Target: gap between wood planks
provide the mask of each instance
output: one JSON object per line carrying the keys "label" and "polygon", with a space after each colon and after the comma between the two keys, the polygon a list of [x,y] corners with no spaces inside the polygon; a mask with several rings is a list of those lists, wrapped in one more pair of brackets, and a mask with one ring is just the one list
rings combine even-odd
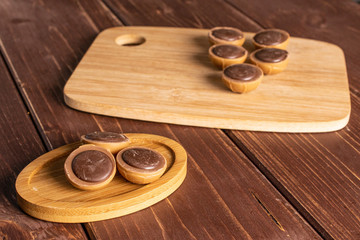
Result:
{"label": "gap between wood planks", "polygon": [[235,6],[235,5],[230,2],[227,1],[227,0],[223,1],[230,6],[244,16],[248,19],[253,22],[260,27],[260,28],[265,29],[265,26],[264,26],[257,21],[253,19],[240,9]]}
{"label": "gap between wood planks", "polygon": [[47,151],[49,151],[52,149],[50,143],[48,144],[49,141],[45,141],[46,137],[38,117],[37,117],[36,113],[33,108],[31,103],[28,100],[27,94],[26,93],[23,87],[21,82],[18,77],[14,68],[11,63],[3,45],[3,44],[0,38],[0,58],[3,60],[5,64],[4,64],[15,86],[18,91],[18,94],[22,101],[23,105],[31,120],[35,127],[35,129],[41,141],[41,142]]}
{"label": "gap between wood planks", "polygon": [[[280,183],[274,176],[255,156],[241,141],[237,139],[232,130],[223,130],[225,135],[227,135],[229,138],[252,163],[270,183],[274,187],[291,205],[301,216],[322,238],[327,239],[334,239],[316,220],[300,203],[296,198],[292,196],[285,186]],[[256,193],[251,193],[254,197],[262,207],[264,210],[272,219],[278,226],[280,228],[281,225],[272,214],[268,210],[265,205],[263,205],[260,199],[256,195]]]}
{"label": "gap between wood planks", "polygon": [[[9,78],[11,78],[12,83],[15,89],[15,93],[20,101],[18,106],[22,106],[29,117],[26,121],[30,120],[30,124],[33,124],[35,133],[34,131],[35,138],[39,139],[41,144],[44,148],[41,147],[42,151],[45,149],[45,151],[50,151],[47,145],[44,137],[40,130],[41,129],[37,124],[38,119],[33,109],[31,104],[26,97],[27,95],[23,87],[23,83],[19,82],[16,72],[13,67],[5,50],[2,40],[0,38],[0,61],[2,61],[5,69],[4,71],[7,71]],[[77,226],[80,236],[89,239],[88,234],[84,229],[82,225],[78,224]],[[41,231],[41,228],[35,228],[31,232],[29,236],[40,236],[38,231]],[[16,191],[13,192],[15,202],[10,203],[15,205],[16,209]],[[16,219],[13,221],[5,221],[12,225],[16,223]],[[11,234],[15,234],[14,236],[20,236],[24,237],[26,235],[16,235],[16,232],[10,232]],[[49,226],[54,225],[55,227],[57,223],[56,223],[49,222]],[[9,235],[1,236],[0,237],[4,237],[7,239]],[[15,178],[13,183],[15,184],[15,180],[17,176],[15,173]],[[20,209],[20,213],[26,214]],[[67,228],[65,226],[64,231],[67,231]],[[15,190],[15,186],[11,187]],[[20,229],[14,229],[19,230]]]}
{"label": "gap between wood planks", "polygon": [[275,223],[279,228],[281,231],[285,231],[285,230],[281,224],[271,212],[266,206],[259,198],[255,192],[251,192],[252,196],[254,197],[264,210],[267,214]]}

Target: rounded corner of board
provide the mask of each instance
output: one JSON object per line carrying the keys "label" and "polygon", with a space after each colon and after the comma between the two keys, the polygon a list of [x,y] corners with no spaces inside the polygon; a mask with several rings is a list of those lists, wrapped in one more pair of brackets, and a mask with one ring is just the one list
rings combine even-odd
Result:
{"label": "rounded corner of board", "polygon": [[320,43],[328,46],[334,49],[337,49],[335,50],[340,52],[338,53],[342,53],[340,54],[344,55],[344,51],[343,50],[340,46],[333,43],[319,40],[314,40],[319,42],[320,42]]}
{"label": "rounded corner of board", "polygon": [[335,131],[340,130],[346,127],[350,120],[351,111],[350,107],[345,117],[340,120],[339,121],[339,125],[338,123],[339,128]]}
{"label": "rounded corner of board", "polygon": [[350,118],[350,110],[344,117],[327,123],[326,124],[327,127],[323,127],[322,130],[323,131],[315,131],[312,133],[319,133],[323,132],[324,133],[329,132],[327,133],[335,132],[339,131],[345,128],[349,122]]}
{"label": "rounded corner of board", "polygon": [[63,95],[64,103],[68,106],[73,108],[72,104],[74,100],[73,100],[65,91],[64,89]]}

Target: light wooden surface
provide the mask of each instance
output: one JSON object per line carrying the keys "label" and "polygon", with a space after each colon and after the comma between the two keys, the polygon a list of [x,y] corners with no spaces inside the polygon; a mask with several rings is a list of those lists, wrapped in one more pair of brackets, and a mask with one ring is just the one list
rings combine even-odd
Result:
{"label": "light wooden surface", "polygon": [[[350,112],[350,99],[346,67],[342,50],[337,46],[323,42],[299,38],[291,38],[288,48],[290,54],[288,67],[284,72],[271,76],[266,76],[261,84],[255,91],[245,94],[236,94],[227,89],[221,82],[221,73],[211,63],[207,55],[208,48],[207,29],[166,28],[160,27],[119,27],[108,29],[99,34],[68,81],[64,89],[65,102],[74,109],[105,115],[167,123],[231,129],[288,132],[323,132],[341,129],[348,123]],[[252,33],[246,33],[247,40],[244,45],[250,52],[253,48],[250,40]],[[127,43],[140,43],[136,46],[122,46]]]}
{"label": "light wooden surface", "polygon": [[51,151],[39,157],[29,164],[19,175],[16,182],[16,187],[19,205],[25,212],[34,217],[47,221],[72,223],[79,222],[88,222],[102,220],[122,216],[148,207],[164,199],[176,190],[181,184],[186,176],[187,154],[183,147],[178,143],[171,139],[156,135],[148,134],[125,134],[131,141],[130,146],[141,146],[151,148],[158,151],[163,154],[167,161],[167,169],[163,176],[158,180],[152,183],[145,185],[133,184],[123,179],[118,172],[111,183],[102,189],[91,191],[85,191],[74,188],[66,179],[63,168],[65,160],[69,153],[78,147],[80,143],[75,143],[66,145]]}

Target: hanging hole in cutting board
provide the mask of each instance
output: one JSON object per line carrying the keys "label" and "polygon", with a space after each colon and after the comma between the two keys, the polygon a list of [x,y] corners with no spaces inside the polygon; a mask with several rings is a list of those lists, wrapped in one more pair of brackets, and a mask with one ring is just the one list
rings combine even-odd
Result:
{"label": "hanging hole in cutting board", "polygon": [[143,37],[138,35],[132,34],[127,34],[119,36],[115,39],[116,44],[120,45],[121,46],[138,46],[144,43],[147,40]]}

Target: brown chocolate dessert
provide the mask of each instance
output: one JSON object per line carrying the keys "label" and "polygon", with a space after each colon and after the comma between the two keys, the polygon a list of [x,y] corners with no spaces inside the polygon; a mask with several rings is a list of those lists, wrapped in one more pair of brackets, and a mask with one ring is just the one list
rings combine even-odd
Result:
{"label": "brown chocolate dessert", "polygon": [[243,81],[253,81],[258,79],[262,74],[261,70],[260,69],[248,64],[237,64],[239,65],[234,65],[229,67],[224,70],[224,75],[234,80]]}
{"label": "brown chocolate dessert", "polygon": [[148,148],[137,146],[129,147],[122,150],[117,154],[116,159],[118,169],[121,175],[128,180],[134,183],[140,184],[144,184],[152,182],[160,178],[166,169],[166,160],[164,156],[160,153],[154,150]]}
{"label": "brown chocolate dessert", "polygon": [[124,135],[119,133],[108,132],[94,131],[96,132],[89,133],[85,135],[81,136],[81,142],[85,144],[93,144],[107,149],[113,153],[114,154],[115,154],[123,148],[129,145],[130,142],[128,138]]}
{"label": "brown chocolate dessert", "polygon": [[75,156],[72,162],[72,169],[75,175],[80,179],[84,181],[93,182],[100,182],[106,180],[111,174],[114,165],[113,160],[108,157],[105,153],[99,151],[93,150],[88,150],[81,152]]}
{"label": "brown chocolate dessert", "polygon": [[158,153],[152,150],[143,148],[132,148],[123,152],[122,157],[125,162],[131,166],[142,169],[154,169],[160,166],[163,160],[164,162],[164,158]]}
{"label": "brown chocolate dessert", "polygon": [[212,51],[215,55],[223,58],[232,59],[238,58],[243,56],[246,54],[246,50],[244,48],[233,45],[226,44],[222,45],[216,45],[213,49],[212,47]]}
{"label": "brown chocolate dessert", "polygon": [[264,45],[276,45],[281,43],[287,39],[287,36],[277,31],[265,31],[255,35],[254,40],[258,43]]}
{"label": "brown chocolate dessert", "polygon": [[233,41],[237,40],[241,38],[243,38],[243,34],[239,33],[239,32],[232,29],[226,28],[220,28],[212,31],[212,35],[217,38],[220,39],[227,41]]}
{"label": "brown chocolate dessert", "polygon": [[106,132],[96,131],[95,132],[89,133],[85,135],[85,139],[90,140],[100,141],[107,142],[119,142],[126,141],[127,139],[127,137],[125,135],[117,133],[110,132]]}
{"label": "brown chocolate dessert", "polygon": [[89,144],[81,146],[70,153],[66,160],[64,164],[65,175],[71,184],[76,187],[83,190],[92,190],[97,189],[103,187],[108,184],[112,180],[115,175],[116,171],[116,166],[114,157],[108,150],[101,147]]}
{"label": "brown chocolate dessert", "polygon": [[263,73],[261,69],[256,66],[249,64],[236,64],[228,67],[223,71],[222,79],[224,83],[228,88],[234,92],[245,93],[253,90],[257,88],[261,81],[263,77]]}
{"label": "brown chocolate dessert", "polygon": [[248,55],[248,53],[246,49],[240,46],[233,45],[227,44],[218,44],[211,46],[208,53],[210,59],[215,66],[219,69],[223,69],[231,65],[245,62],[246,59]]}
{"label": "brown chocolate dessert", "polygon": [[255,53],[255,57],[259,60],[264,62],[273,63],[277,63],[283,61],[287,58],[288,54],[289,53],[285,50],[273,48],[266,48],[260,50]]}
{"label": "brown chocolate dessert", "polygon": [[253,44],[258,48],[275,48],[286,49],[290,37],[288,33],[286,31],[278,29],[267,29],[259,32],[254,35],[253,40]]}
{"label": "brown chocolate dessert", "polygon": [[245,38],[244,33],[240,30],[236,28],[230,27],[215,27],[210,30],[208,35],[210,43],[213,44],[230,44],[235,45],[242,46],[245,40]]}
{"label": "brown chocolate dessert", "polygon": [[269,48],[262,48],[264,49],[259,49],[251,53],[250,57],[250,61],[254,64],[261,68],[264,74],[268,75],[272,74],[276,74],[281,72],[287,67],[288,61],[288,57],[289,53],[285,50],[281,49]]}

